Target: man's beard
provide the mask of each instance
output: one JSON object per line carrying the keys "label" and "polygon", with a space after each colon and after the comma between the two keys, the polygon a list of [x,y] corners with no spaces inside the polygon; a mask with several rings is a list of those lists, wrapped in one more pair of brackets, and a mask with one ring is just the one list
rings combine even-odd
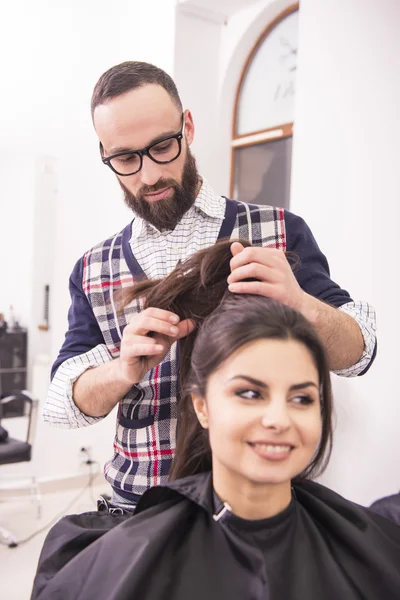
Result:
{"label": "man's beard", "polygon": [[[188,147],[183,171],[181,185],[173,179],[161,179],[153,186],[143,185],[137,195],[132,194],[123,184],[119,179],[119,181],[124,193],[124,198],[127,205],[133,212],[144,220],[152,225],[160,231],[167,230],[174,230],[176,226],[184,215],[193,205],[196,199],[196,194],[199,177],[195,159]],[[173,188],[171,196],[167,198],[150,203],[143,197],[147,194],[156,192],[167,187]]]}

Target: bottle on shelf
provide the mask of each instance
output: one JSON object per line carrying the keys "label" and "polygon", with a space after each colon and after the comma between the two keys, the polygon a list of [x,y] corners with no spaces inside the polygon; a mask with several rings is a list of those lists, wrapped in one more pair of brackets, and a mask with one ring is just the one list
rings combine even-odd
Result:
{"label": "bottle on shelf", "polygon": [[12,330],[15,328],[15,318],[13,305],[10,305],[9,310],[9,319],[8,321],[9,329]]}

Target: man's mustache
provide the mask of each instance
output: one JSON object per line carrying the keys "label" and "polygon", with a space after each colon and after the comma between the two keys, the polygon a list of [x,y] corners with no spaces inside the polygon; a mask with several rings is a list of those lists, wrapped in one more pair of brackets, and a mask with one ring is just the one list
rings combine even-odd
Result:
{"label": "man's mustache", "polygon": [[143,198],[147,194],[156,192],[167,187],[176,187],[176,181],[171,179],[167,179],[163,180],[160,180],[155,184],[151,186],[149,185],[145,185],[141,188],[137,194],[137,198]]}

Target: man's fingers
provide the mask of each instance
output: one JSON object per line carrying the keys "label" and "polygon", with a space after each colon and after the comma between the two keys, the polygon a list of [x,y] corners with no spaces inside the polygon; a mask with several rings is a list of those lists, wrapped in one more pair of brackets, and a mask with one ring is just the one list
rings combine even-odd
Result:
{"label": "man's fingers", "polygon": [[[170,320],[161,319],[142,313],[142,319],[132,320],[126,329],[126,335],[136,335],[143,336],[151,332],[175,338],[179,335],[179,329],[176,325],[172,324]],[[174,313],[168,313],[171,315]]]}
{"label": "man's fingers", "polygon": [[280,301],[284,301],[280,296],[279,289],[275,285],[266,283],[259,281],[253,282],[242,282],[234,283],[229,285],[229,290],[234,293],[243,294],[248,294],[259,295],[275,300]]}
{"label": "man's fingers", "polygon": [[276,267],[280,264],[282,264],[282,259],[287,260],[283,251],[271,248],[253,247],[248,247],[239,252],[231,259],[230,263],[231,271],[239,267],[253,262],[262,264],[271,267]]}
{"label": "man's fingers", "polygon": [[231,247],[230,247],[233,258],[234,257],[238,254],[244,250],[244,246],[240,243],[239,242],[235,242],[233,243],[232,243]]}
{"label": "man's fingers", "polygon": [[[165,352],[166,348],[160,344],[153,344],[143,343],[141,344],[135,344],[130,350],[129,354],[131,358],[136,358],[143,356],[152,356],[159,355]],[[130,360],[128,357],[127,361],[129,364]]]}
{"label": "man's fingers", "polygon": [[250,264],[239,267],[232,271],[232,272],[228,278],[228,284],[237,282],[252,278],[271,283],[279,282],[282,278],[281,271],[269,268],[259,263],[250,263]]}
{"label": "man's fingers", "polygon": [[125,356],[130,356],[135,357],[143,355],[143,349],[146,349],[145,353],[153,353],[161,350],[169,344],[168,338],[164,336],[158,336],[153,337],[134,335],[129,335],[123,337],[122,345],[123,351]]}
{"label": "man's fingers", "polygon": [[167,321],[171,322],[173,324],[177,324],[179,321],[179,316],[172,312],[166,310],[153,307],[149,307],[143,311],[137,316],[148,316]]}
{"label": "man's fingers", "polygon": [[167,324],[168,325],[176,325],[180,322],[179,316],[172,312],[161,309],[150,307],[133,316],[129,322],[126,328],[129,331],[135,332],[146,329],[145,324],[149,319],[153,319],[158,320]]}
{"label": "man's fingers", "polygon": [[183,338],[187,336],[195,330],[196,326],[196,325],[193,320],[188,319],[181,321],[178,326],[179,332],[177,339],[179,339]]}

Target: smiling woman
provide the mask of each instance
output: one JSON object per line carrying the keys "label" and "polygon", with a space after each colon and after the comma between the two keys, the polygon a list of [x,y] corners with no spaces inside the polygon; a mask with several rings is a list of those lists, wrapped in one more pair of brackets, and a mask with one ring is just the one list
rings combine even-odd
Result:
{"label": "smiling woman", "polygon": [[[320,444],[322,427],[319,377],[314,358],[303,343],[292,339],[261,338],[248,343],[233,354],[209,376],[204,396],[193,396],[194,407],[201,426],[209,431],[212,460],[213,484],[218,496],[227,501],[236,515],[252,520],[270,517],[284,509],[290,504],[292,480],[305,470],[311,462]],[[272,318],[274,310],[263,302],[256,300],[253,315]],[[252,298],[247,298],[250,309]],[[177,456],[185,456],[178,450]]]}
{"label": "smiling woman", "polygon": [[236,514],[251,519],[269,517],[290,504],[292,479],[308,477],[322,471],[330,454],[331,438],[331,393],[328,367],[321,343],[309,324],[296,311],[262,297],[252,296],[236,296],[228,292],[223,302],[204,323],[197,337],[192,353],[192,366],[187,383],[187,393],[182,396],[177,449],[171,477],[176,478],[213,468],[214,489],[233,509]]}
{"label": "smiling woman", "polygon": [[332,599],[361,600],[397,600],[400,590],[400,526],[345,499],[310,479],[324,468],[330,454],[332,403],[329,371],[323,345],[310,323],[297,311],[261,296],[231,294],[227,281],[232,257],[231,242],[225,241],[193,255],[162,281],[145,281],[134,286],[125,302],[142,297],[149,310],[166,309],[194,322],[197,328],[179,342],[182,375],[176,453],[169,484],[145,491],[133,516],[105,512],[66,517],[51,530],[42,551],[32,600],[60,598],[64,600],[129,600],[136,597],[146,600],[265,600]]}

